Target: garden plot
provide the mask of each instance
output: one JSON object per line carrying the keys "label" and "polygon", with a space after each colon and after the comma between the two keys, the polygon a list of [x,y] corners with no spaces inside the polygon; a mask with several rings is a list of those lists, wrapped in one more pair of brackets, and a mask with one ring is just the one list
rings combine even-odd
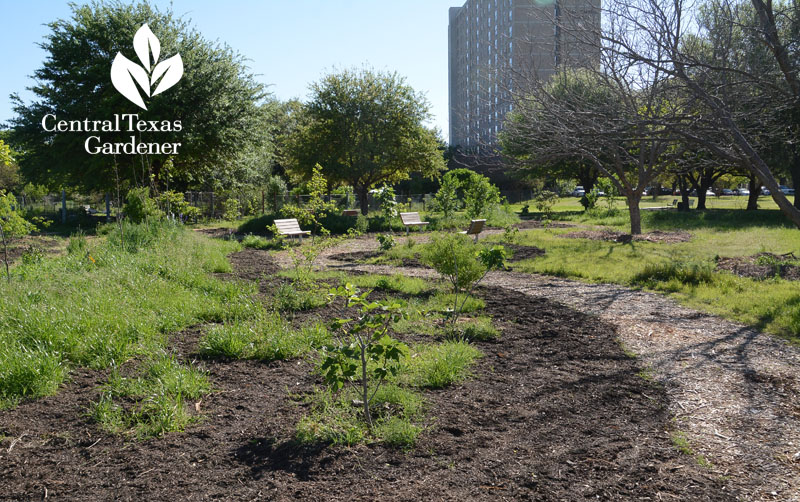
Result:
{"label": "garden plot", "polygon": [[[277,360],[203,356],[204,342],[215,325],[201,325],[172,336],[167,348],[175,359],[204,371],[213,391],[186,404],[199,420],[184,431],[143,440],[104,431],[86,412],[100,397],[99,388],[108,378],[107,371],[76,370],[70,383],[56,395],[20,404],[17,408],[0,412],[1,452],[4,467],[0,474],[6,498],[27,499],[49,496],[65,500],[87,497],[124,499],[250,498],[351,500],[355,499],[542,500],[670,498],[701,500],[734,500],[736,495],[694,456],[679,452],[669,432],[676,432],[668,413],[666,390],[644,377],[639,363],[622,352],[613,327],[558,304],[493,287],[479,292],[485,306],[480,314],[494,318],[501,337],[471,344],[483,354],[469,369],[469,377],[439,390],[419,388],[424,410],[416,443],[406,449],[387,446],[383,441],[358,442],[350,447],[299,441],[297,427],[315,404],[309,399],[323,384],[311,356]],[[276,283],[274,277],[261,278],[257,270],[275,270],[266,256],[249,252],[245,259],[231,257],[239,277],[260,282],[264,302]],[[306,311],[321,323],[340,315],[337,305],[312,307]],[[433,298],[407,284],[401,297],[423,303]],[[381,295],[400,287],[393,279],[364,278],[387,287]],[[427,339],[413,330],[396,335],[412,344]]]}

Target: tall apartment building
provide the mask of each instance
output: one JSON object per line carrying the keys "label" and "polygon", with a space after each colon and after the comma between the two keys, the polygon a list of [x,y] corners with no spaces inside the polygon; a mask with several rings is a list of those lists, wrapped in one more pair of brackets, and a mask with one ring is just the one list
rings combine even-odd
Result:
{"label": "tall apartment building", "polygon": [[584,42],[599,39],[600,15],[600,0],[467,0],[463,7],[452,7],[449,12],[449,144],[469,150],[494,145],[505,115],[512,109],[511,97],[517,83],[529,78],[548,79],[560,65],[596,64],[599,50]]}

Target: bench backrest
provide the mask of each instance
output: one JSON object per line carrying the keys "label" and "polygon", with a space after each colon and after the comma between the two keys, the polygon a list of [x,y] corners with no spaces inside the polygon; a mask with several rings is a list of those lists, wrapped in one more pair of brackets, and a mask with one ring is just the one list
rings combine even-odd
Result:
{"label": "bench backrest", "polygon": [[297,219],[279,219],[274,221],[274,223],[280,233],[285,234],[299,233],[302,232],[298,223]]}
{"label": "bench backrest", "polygon": [[471,220],[469,228],[467,231],[467,235],[476,235],[482,232],[486,221],[485,219],[479,219],[477,220]]}
{"label": "bench backrest", "polygon": [[418,212],[409,212],[407,213],[400,213],[401,219],[404,225],[419,223],[422,223]]}

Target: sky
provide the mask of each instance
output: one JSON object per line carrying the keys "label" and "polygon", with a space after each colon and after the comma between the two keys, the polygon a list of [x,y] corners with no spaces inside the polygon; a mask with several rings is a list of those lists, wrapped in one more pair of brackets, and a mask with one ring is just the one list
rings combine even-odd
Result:
{"label": "sky", "polygon": [[[307,98],[309,85],[329,72],[348,68],[368,66],[376,70],[397,71],[416,90],[425,94],[431,105],[433,120],[429,125],[440,129],[442,136],[447,140],[448,124],[447,52],[448,7],[464,4],[461,0],[151,0],[151,4],[164,8],[172,6],[174,13],[188,18],[206,39],[225,43],[248,59],[249,68],[277,99]],[[0,0],[4,21],[0,33],[0,124],[13,117],[9,95],[17,92],[26,103],[34,98],[26,88],[36,84],[30,76],[41,66],[46,54],[38,45],[49,31],[44,23],[71,17],[71,10],[66,0]]]}

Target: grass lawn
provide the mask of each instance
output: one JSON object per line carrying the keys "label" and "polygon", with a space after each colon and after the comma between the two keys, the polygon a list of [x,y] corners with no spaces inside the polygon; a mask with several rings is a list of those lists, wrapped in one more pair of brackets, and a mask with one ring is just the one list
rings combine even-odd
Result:
{"label": "grass lawn", "polygon": [[[766,210],[751,212],[718,209],[699,212],[654,211],[643,213],[643,231],[688,230],[692,235],[690,242],[668,243],[636,242],[625,244],[597,240],[566,238],[560,236],[575,229],[537,229],[521,232],[519,244],[536,246],[547,250],[544,256],[515,264],[515,270],[597,282],[616,283],[668,293],[686,305],[721,315],[800,342],[800,289],[797,282],[779,279],[754,280],[715,270],[717,257],[744,257],[766,252],[777,254],[793,253],[800,257],[800,232],[789,225],[778,211]],[[554,219],[606,226],[625,231],[628,223],[627,216],[623,211],[613,216],[600,209],[593,214],[561,212]],[[503,236],[493,236],[485,239],[490,242],[501,241]]]}

